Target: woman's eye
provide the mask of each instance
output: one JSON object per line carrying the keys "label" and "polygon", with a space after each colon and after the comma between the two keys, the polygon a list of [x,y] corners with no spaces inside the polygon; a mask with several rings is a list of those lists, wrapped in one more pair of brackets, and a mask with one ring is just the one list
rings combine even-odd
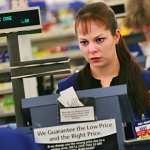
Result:
{"label": "woman's eye", "polygon": [[100,38],[96,39],[96,42],[101,43],[106,39],[104,38]]}
{"label": "woman's eye", "polygon": [[81,43],[84,47],[85,46],[89,43],[86,41],[80,41],[80,45]]}

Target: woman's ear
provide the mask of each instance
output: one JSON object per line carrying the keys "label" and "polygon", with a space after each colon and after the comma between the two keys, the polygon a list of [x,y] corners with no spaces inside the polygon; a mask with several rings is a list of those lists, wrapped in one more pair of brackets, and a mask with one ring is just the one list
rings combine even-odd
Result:
{"label": "woman's ear", "polygon": [[116,29],[116,33],[115,38],[116,44],[119,43],[120,35],[120,30],[118,29]]}

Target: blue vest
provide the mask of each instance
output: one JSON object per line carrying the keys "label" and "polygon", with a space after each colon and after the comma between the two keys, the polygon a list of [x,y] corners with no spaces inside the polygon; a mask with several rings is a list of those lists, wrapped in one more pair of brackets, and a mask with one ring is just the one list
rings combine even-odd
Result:
{"label": "blue vest", "polygon": [[[67,78],[63,79],[59,81],[58,82],[58,88],[57,93],[58,93],[72,86],[73,86],[75,90],[79,90],[78,86],[77,88],[76,85],[76,78],[78,73],[75,73],[73,74]],[[142,75],[142,77],[148,88],[149,91],[150,89],[150,72],[146,71],[143,71],[141,75]],[[148,117],[150,117],[150,106],[148,106],[148,110],[145,112],[145,116]],[[140,119],[142,117],[138,116],[134,111],[135,117],[136,119]]]}
{"label": "blue vest", "polygon": [[[77,86],[76,88],[75,81],[76,83],[76,78],[78,73],[75,73],[73,74],[67,78],[63,79],[58,81],[58,91],[57,89],[58,93],[72,86],[73,86],[75,90],[79,90]],[[148,88],[150,91],[150,72],[146,71],[143,71],[142,73],[142,77]]]}

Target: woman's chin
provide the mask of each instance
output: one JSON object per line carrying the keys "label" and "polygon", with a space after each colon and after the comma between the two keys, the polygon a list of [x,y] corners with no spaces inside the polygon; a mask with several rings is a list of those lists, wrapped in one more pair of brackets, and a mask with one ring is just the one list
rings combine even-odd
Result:
{"label": "woman's chin", "polygon": [[98,67],[102,68],[106,65],[103,63],[92,63],[91,65],[94,67]]}

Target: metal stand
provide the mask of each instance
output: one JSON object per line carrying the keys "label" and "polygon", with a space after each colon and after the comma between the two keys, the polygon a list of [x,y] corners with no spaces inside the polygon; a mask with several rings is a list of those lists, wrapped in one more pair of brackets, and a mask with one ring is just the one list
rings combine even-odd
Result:
{"label": "metal stand", "polygon": [[[18,126],[24,125],[26,124],[23,118],[23,114],[21,106],[21,99],[25,97],[24,91],[23,80],[21,79],[17,79],[19,80],[12,80],[13,92],[14,102],[15,106],[16,122]],[[8,47],[8,51],[10,62],[10,68],[14,67],[16,63],[20,62],[19,45],[18,41],[18,37],[17,33],[9,33],[7,36]]]}
{"label": "metal stand", "polygon": [[50,75],[59,74],[70,73],[70,65],[69,63],[70,59],[66,57],[53,59],[49,59],[32,61],[21,62],[20,59],[19,47],[18,40],[18,34],[16,33],[10,33],[8,34],[7,35],[8,47],[8,51],[10,59],[10,63],[11,75],[13,90],[14,102],[15,106],[16,122],[18,127],[23,126],[27,126],[28,124],[25,119],[22,109],[21,100],[26,97],[25,96],[23,81],[23,78],[35,77],[39,76]]}

